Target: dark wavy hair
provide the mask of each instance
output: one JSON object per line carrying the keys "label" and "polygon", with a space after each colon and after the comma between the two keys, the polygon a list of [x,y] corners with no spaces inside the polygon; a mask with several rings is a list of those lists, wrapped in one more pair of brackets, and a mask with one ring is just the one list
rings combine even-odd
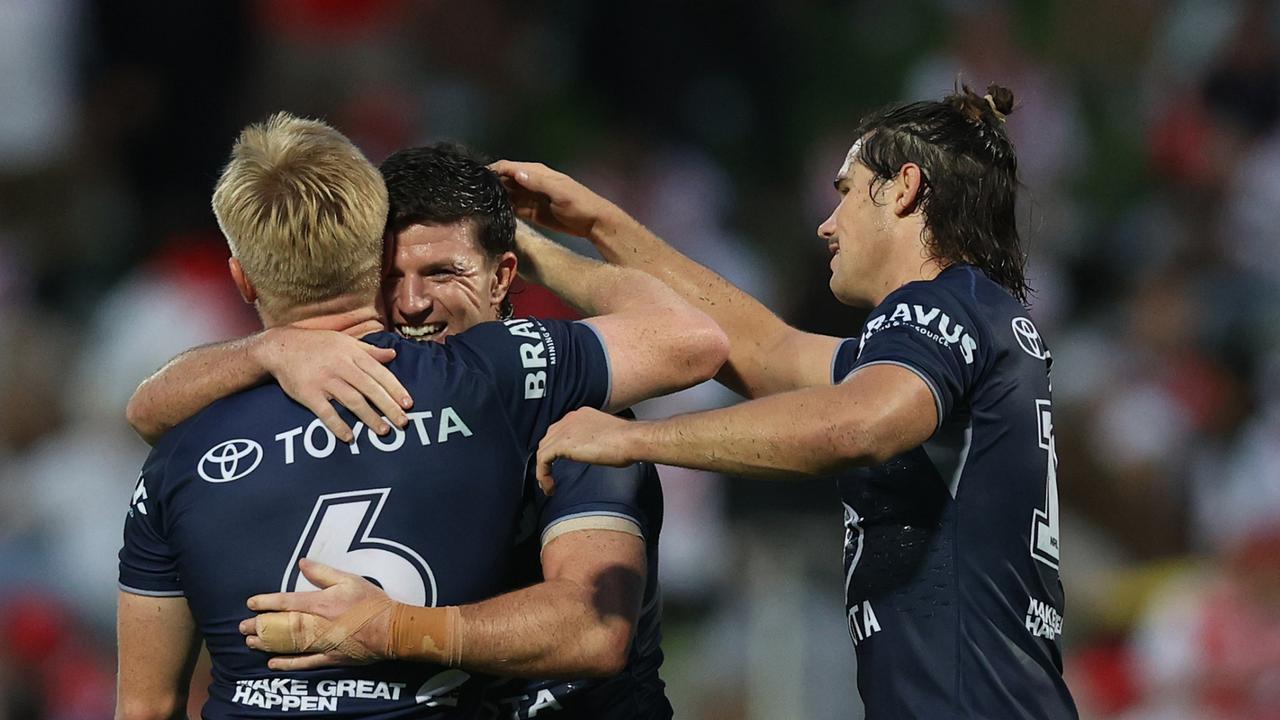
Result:
{"label": "dark wavy hair", "polygon": [[967,263],[976,266],[1025,305],[1030,290],[1025,277],[1026,258],[1016,225],[1015,210],[1018,185],[1016,152],[1004,128],[1004,118],[1014,110],[1013,92],[994,83],[982,97],[963,84],[943,100],[894,105],[871,113],[860,121],[855,136],[863,140],[857,160],[870,169],[875,177],[871,190],[896,177],[906,162],[920,166],[924,180],[919,204],[927,229],[926,246],[933,257],[946,263]]}
{"label": "dark wavy hair", "polygon": [[[515,248],[515,218],[507,193],[496,175],[486,167],[484,160],[459,144],[444,142],[400,150],[387,157],[379,166],[388,190],[389,207],[386,230],[393,235],[413,224],[437,225],[467,220],[473,222],[479,247],[489,258],[494,259]],[[512,313],[510,298],[504,298],[500,310],[501,317],[509,317]]]}

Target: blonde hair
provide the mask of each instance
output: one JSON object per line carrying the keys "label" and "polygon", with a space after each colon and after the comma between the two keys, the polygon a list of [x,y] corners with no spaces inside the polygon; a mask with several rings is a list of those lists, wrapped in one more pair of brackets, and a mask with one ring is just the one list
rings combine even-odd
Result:
{"label": "blonde hair", "polygon": [[260,309],[274,314],[301,305],[323,301],[350,294],[374,293],[380,281],[382,235],[388,212],[387,189],[380,173],[344,135],[321,121],[301,119],[281,111],[262,123],[247,126],[241,133],[213,194],[212,207],[232,252],[258,293]]}

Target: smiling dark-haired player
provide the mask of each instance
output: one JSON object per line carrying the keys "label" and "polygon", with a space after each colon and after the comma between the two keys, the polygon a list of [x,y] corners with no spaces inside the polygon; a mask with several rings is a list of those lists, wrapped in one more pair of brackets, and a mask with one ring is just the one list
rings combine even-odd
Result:
{"label": "smiling dark-haired player", "polygon": [[[160,436],[132,495],[120,557],[118,718],[181,717],[195,649],[203,636],[214,666],[204,717],[289,717],[303,712],[355,718],[471,718],[479,709],[479,684],[467,668],[498,668],[511,657],[480,602],[506,589],[511,549],[526,492],[525,471],[536,440],[550,422],[573,408],[589,405],[617,410],[634,401],[701,381],[713,373],[727,353],[725,338],[712,321],[650,277],[590,261],[551,245],[540,257],[540,276],[577,287],[576,303],[595,316],[579,323],[524,320],[479,323],[443,343],[417,344],[385,331],[375,307],[388,196],[381,176],[346,138],[326,124],[281,114],[243,131],[214,193],[214,209],[232,251],[231,276],[269,328],[296,326],[344,332],[369,344],[353,357],[384,373],[378,359],[422,402],[394,429],[382,417],[333,431],[272,382],[220,399]],[[288,666],[246,646],[238,626],[250,614],[245,599],[264,593],[332,587],[376,580],[377,596],[298,628],[281,628],[309,656],[335,652],[371,665],[308,670]],[[611,532],[599,544],[629,542],[627,533]],[[615,625],[630,609],[607,607]]]}
{"label": "smiling dark-haired player", "polygon": [[1076,710],[1062,676],[1060,637],[1063,607],[1049,353],[1025,308],[1024,257],[1015,223],[1017,160],[1003,124],[1013,105],[1012,92],[994,85],[984,97],[965,88],[940,101],[896,105],[866,116],[852,132],[853,144],[834,178],[840,202],[817,230],[832,252],[830,290],[844,304],[874,308],[860,332],[847,340],[808,334],[788,326],[752,298],[666,245],[615,206],[563,175],[536,164],[501,162],[493,166],[511,187],[518,216],[590,239],[609,262],[646,270],[714,317],[731,338],[731,356],[717,379],[755,399],[729,408],[650,422],[629,422],[591,410],[576,411],[551,428],[539,448],[539,479],[550,484],[549,467],[559,458],[619,466],[640,460],[757,477],[837,474],[845,515],[846,610],[857,657],[858,687],[870,718],[1075,718]]}

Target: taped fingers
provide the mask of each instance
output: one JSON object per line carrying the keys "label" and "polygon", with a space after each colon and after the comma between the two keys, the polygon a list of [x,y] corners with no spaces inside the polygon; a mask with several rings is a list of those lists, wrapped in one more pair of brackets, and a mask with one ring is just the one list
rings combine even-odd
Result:
{"label": "taped fingers", "polygon": [[378,653],[352,637],[375,619],[388,614],[396,603],[382,594],[362,601],[332,621],[308,613],[298,612],[267,613],[256,617],[256,635],[250,635],[246,642],[252,648],[276,654],[307,654],[330,655],[358,664],[368,663],[380,659]]}
{"label": "taped fingers", "polygon": [[294,654],[306,651],[312,644],[328,630],[332,623],[318,616],[306,613],[290,611],[268,613],[256,616],[256,643],[249,643],[250,647],[272,653],[283,654]]}

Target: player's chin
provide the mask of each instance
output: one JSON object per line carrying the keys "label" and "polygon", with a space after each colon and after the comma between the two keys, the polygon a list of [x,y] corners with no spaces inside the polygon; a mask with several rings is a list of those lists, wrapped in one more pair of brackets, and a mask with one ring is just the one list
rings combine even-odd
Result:
{"label": "player's chin", "polygon": [[832,293],[838,301],[845,305],[854,306],[859,306],[867,304],[860,300],[860,296],[852,285],[843,279],[842,274],[838,268],[833,270],[829,283],[829,287]]}

